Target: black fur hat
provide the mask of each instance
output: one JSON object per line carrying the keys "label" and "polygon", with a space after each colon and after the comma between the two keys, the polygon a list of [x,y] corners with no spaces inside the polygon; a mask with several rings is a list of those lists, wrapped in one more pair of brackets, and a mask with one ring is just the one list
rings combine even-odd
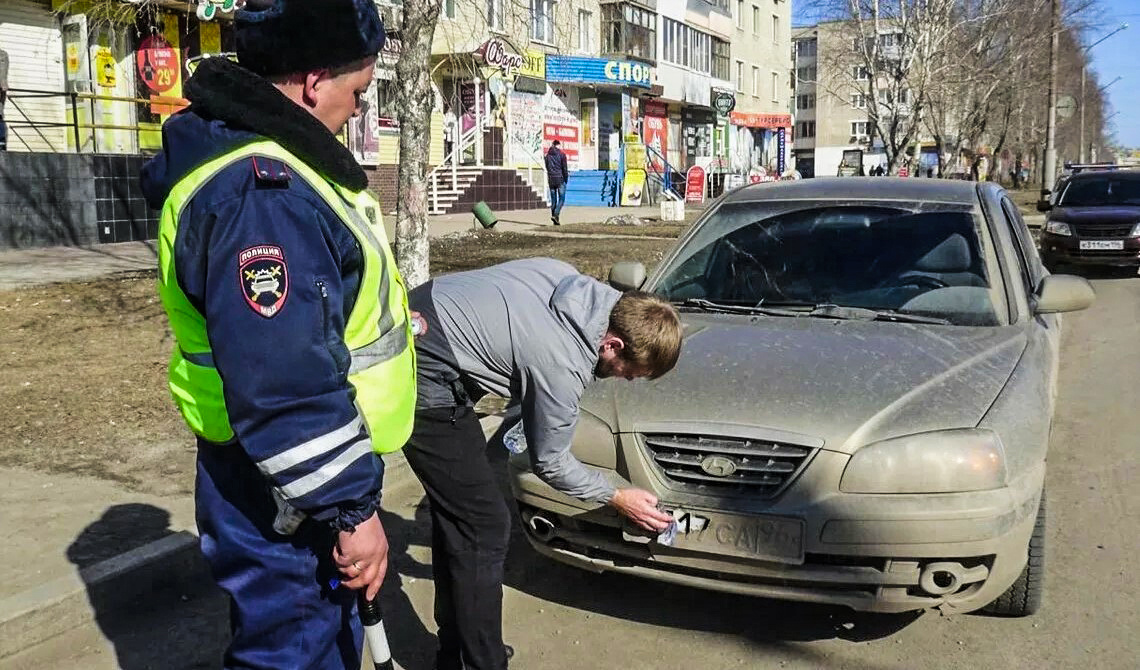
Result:
{"label": "black fur hat", "polygon": [[238,62],[244,67],[263,76],[271,76],[302,73],[317,69],[341,67],[379,53],[386,39],[383,24],[373,0],[250,0],[235,14],[235,26]]}

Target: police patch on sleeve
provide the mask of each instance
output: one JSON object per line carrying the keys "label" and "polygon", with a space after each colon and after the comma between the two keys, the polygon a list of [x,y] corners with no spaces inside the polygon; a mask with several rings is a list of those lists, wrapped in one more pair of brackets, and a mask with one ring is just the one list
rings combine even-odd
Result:
{"label": "police patch on sleeve", "polygon": [[289,283],[287,265],[281,248],[277,246],[262,245],[248,248],[241,251],[238,258],[239,272],[239,281],[246,301],[250,308],[262,317],[272,318],[281,310],[288,294]]}

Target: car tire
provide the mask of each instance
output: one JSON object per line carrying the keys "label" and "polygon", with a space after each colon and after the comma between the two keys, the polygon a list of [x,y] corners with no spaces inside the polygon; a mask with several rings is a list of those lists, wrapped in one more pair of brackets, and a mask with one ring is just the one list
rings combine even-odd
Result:
{"label": "car tire", "polygon": [[998,598],[983,608],[986,613],[1000,616],[1013,617],[1029,616],[1037,612],[1041,605],[1044,588],[1046,545],[1046,500],[1045,491],[1043,490],[1032,535],[1029,542],[1027,564],[1015,582]]}

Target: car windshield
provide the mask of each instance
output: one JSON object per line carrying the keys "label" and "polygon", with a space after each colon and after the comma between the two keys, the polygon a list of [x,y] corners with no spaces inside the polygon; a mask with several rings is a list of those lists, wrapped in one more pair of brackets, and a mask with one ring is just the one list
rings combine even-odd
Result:
{"label": "car windshield", "polygon": [[829,318],[863,318],[986,326],[999,324],[982,242],[983,221],[972,207],[951,205],[895,206],[869,205],[828,205],[744,202],[723,204],[692,236],[657,281],[654,290],[671,301],[698,309],[722,309],[739,312],[743,308],[762,308],[754,312],[782,316],[798,313]]}
{"label": "car windshield", "polygon": [[1106,175],[1093,178],[1070,180],[1061,197],[1060,206],[1087,206],[1110,205],[1140,205],[1140,179]]}

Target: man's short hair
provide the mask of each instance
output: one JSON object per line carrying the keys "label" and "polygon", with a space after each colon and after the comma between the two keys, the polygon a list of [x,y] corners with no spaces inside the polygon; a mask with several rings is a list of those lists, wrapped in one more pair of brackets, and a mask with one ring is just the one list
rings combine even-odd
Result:
{"label": "man's short hair", "polygon": [[680,354],[683,333],[678,313],[670,303],[655,295],[641,291],[628,291],[623,294],[611,311],[609,326],[609,331],[622,339],[625,345],[620,354],[622,359],[645,371],[649,378],[654,379],[661,377],[675,366]]}
{"label": "man's short hair", "polygon": [[552,143],[552,147],[555,147],[560,146],[560,141],[558,140],[553,140]]}

